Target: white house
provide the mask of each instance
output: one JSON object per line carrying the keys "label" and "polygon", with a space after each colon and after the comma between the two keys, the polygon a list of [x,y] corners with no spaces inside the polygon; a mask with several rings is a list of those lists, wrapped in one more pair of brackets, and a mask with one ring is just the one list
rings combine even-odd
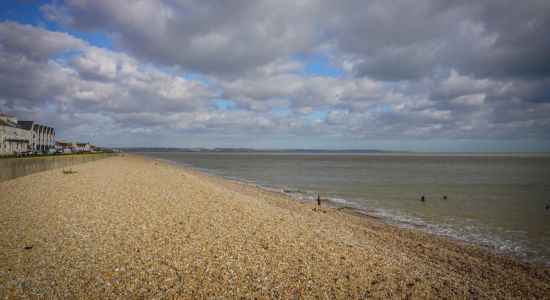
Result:
{"label": "white house", "polygon": [[5,115],[0,113],[0,155],[12,155],[17,154],[28,151],[29,140],[30,138],[30,133],[17,124],[17,118]]}
{"label": "white house", "polygon": [[55,129],[47,126],[37,124],[33,121],[20,121],[15,117],[0,113],[0,155],[12,155],[32,150],[45,151],[55,146]]}
{"label": "white house", "polygon": [[38,151],[46,151],[50,148],[53,148],[55,145],[55,129],[50,127],[38,124],[33,121],[19,121],[17,124],[26,130],[28,130],[31,136],[30,141],[30,149]]}
{"label": "white house", "polygon": [[90,144],[88,143],[81,143],[77,142],[75,145],[77,152],[91,152],[92,150],[92,148]]}
{"label": "white house", "polygon": [[60,141],[55,142],[55,148],[58,153],[69,154],[67,153],[72,153],[73,145],[70,143],[64,140]]}

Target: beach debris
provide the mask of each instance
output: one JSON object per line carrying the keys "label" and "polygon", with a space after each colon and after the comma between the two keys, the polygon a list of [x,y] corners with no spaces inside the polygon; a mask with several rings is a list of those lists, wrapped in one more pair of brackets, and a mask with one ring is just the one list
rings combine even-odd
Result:
{"label": "beach debris", "polygon": [[73,174],[78,172],[72,170],[72,167],[67,167],[69,168],[63,168],[63,174]]}
{"label": "beach debris", "polygon": [[33,245],[27,245],[29,246],[25,246],[24,249],[27,250],[32,250],[33,249]]}

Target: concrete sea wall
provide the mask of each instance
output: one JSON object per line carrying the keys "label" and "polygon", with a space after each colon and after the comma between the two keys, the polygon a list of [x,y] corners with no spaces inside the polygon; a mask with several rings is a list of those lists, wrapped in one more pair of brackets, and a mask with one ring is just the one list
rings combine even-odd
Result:
{"label": "concrete sea wall", "polygon": [[34,157],[0,159],[0,181],[4,181],[23,176],[52,169],[62,168],[77,164],[96,160],[116,155],[116,153],[100,153],[96,154],[63,155],[56,156]]}

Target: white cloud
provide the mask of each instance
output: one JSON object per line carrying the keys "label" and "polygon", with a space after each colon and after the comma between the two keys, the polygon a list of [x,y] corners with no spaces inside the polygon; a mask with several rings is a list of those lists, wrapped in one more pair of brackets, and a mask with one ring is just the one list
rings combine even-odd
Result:
{"label": "white cloud", "polygon": [[486,95],[483,93],[478,93],[476,94],[466,95],[457,97],[452,99],[450,102],[452,105],[459,106],[465,106],[478,107],[484,104],[485,102]]}
{"label": "white cloud", "polygon": [[[537,0],[515,5],[510,9],[499,0],[493,2],[387,1],[348,1],[344,3],[328,1],[198,1],[190,0],[90,1],[68,0],[43,7],[44,15],[64,28],[83,32],[98,31],[108,34],[114,42],[115,51],[93,46],[69,34],[8,22],[0,25],[0,107],[5,110],[53,124],[68,135],[103,136],[115,142],[140,143],[140,136],[184,140],[233,140],[238,147],[241,141],[253,142],[261,137],[283,140],[306,138],[322,140],[338,137],[351,143],[376,139],[474,138],[479,139],[530,138],[547,139],[550,134],[548,39],[539,38],[545,34],[547,5]],[[344,74],[330,77],[314,68],[324,68],[314,57],[319,54],[341,68]],[[217,99],[229,103],[227,108],[216,108]]]}
{"label": "white cloud", "polygon": [[[146,65],[142,65],[127,55],[87,45],[82,41],[64,34],[48,32],[43,29],[11,23],[1,23],[0,32],[25,32],[24,42],[2,39],[0,46],[0,94],[5,100],[1,108],[24,114],[27,118],[45,119],[60,127],[72,127],[71,132],[87,121],[82,115],[103,120],[107,118],[124,127],[139,127],[142,120],[146,124],[151,124],[151,120],[123,118],[124,113],[139,116],[143,110],[158,118],[157,123],[167,124],[174,121],[174,113],[209,107],[211,99],[217,94],[202,83],[165,73]],[[46,56],[64,55],[70,53],[68,59],[55,60]],[[47,40],[52,46],[44,45],[44,35],[49,36]],[[45,51],[38,55],[36,49],[43,49],[56,49]],[[101,123],[96,132],[100,132],[102,128]],[[59,116],[59,120],[51,114]]]}
{"label": "white cloud", "polygon": [[130,52],[140,57],[169,66],[176,65],[198,72],[227,74],[250,69],[273,62],[275,57],[283,56],[305,48],[314,37],[316,28],[303,13],[305,9],[311,8],[310,12],[314,12],[314,2],[306,1],[243,1],[230,3],[221,1],[216,2],[194,1],[161,1],[145,0],[128,2],[120,1],[97,0],[99,1],[67,1],[62,5],[47,5],[42,8],[47,18],[82,30],[107,29],[111,31],[116,43]]}
{"label": "white cloud", "polygon": [[317,109],[326,109],[341,106],[354,110],[367,108],[370,103],[383,99],[389,92],[381,84],[365,78],[360,79],[348,78],[336,78],[313,76],[304,76],[284,74],[282,75],[248,78],[231,81],[218,81],[217,86],[221,89],[223,97],[232,99],[241,107],[256,110],[267,110],[280,107],[281,102],[301,113],[307,113]]}

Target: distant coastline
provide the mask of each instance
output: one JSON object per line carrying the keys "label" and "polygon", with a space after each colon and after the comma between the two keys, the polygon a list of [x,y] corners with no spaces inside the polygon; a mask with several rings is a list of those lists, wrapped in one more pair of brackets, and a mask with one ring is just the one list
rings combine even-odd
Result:
{"label": "distant coastline", "polygon": [[413,153],[408,151],[390,151],[374,149],[349,149],[335,150],[313,149],[266,149],[244,148],[182,148],[168,147],[164,148],[160,147],[159,148],[153,147],[123,147],[117,149],[127,152],[218,152],[229,153],[233,152],[238,153],[310,153]]}
{"label": "distant coastline", "polygon": [[328,149],[267,149],[245,148],[189,148],[167,147],[120,147],[119,150],[132,153],[161,152],[185,152],[208,153],[293,153],[334,154],[376,154],[399,155],[503,155],[507,156],[524,155],[550,155],[550,152],[541,151],[539,152],[466,152],[425,152],[419,151],[397,150],[363,149],[338,149],[334,150]]}

